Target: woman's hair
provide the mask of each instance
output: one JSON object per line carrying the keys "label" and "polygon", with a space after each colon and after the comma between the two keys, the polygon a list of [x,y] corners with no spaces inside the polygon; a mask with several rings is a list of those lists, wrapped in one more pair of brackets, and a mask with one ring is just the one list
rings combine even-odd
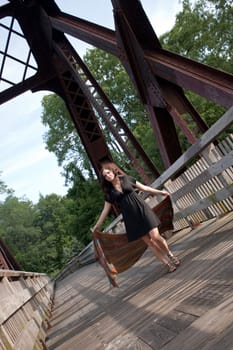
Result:
{"label": "woman's hair", "polygon": [[108,193],[109,189],[113,186],[112,185],[109,181],[106,180],[102,174],[105,169],[112,171],[115,175],[116,176],[124,176],[125,174],[126,173],[113,162],[107,161],[102,163],[101,162],[100,171],[100,178],[102,186],[103,189],[105,193]]}

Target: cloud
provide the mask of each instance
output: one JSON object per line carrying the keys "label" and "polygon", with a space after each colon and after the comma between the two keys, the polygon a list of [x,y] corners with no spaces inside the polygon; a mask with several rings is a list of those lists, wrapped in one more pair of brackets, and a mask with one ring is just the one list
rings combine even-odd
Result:
{"label": "cloud", "polygon": [[4,173],[5,176],[8,176],[16,172],[18,172],[24,169],[26,169],[30,170],[31,167],[35,164],[37,164],[47,158],[50,158],[50,154],[46,149],[40,148],[41,149],[25,151],[24,153],[13,158],[13,162],[9,160],[8,161],[8,165]]}
{"label": "cloud", "polygon": [[176,14],[181,10],[182,10],[182,5],[180,1],[178,0],[174,1],[168,0],[163,0],[162,5],[160,0],[149,0],[145,1],[142,1],[142,5],[154,29],[157,36],[159,36],[168,31],[172,28],[175,23]]}
{"label": "cloud", "polygon": [[38,201],[40,193],[44,195],[54,193],[65,195],[68,189],[64,187],[64,179],[60,173],[62,169],[58,167],[56,157],[45,149],[45,145],[42,137],[46,129],[42,124],[40,118],[42,111],[40,104],[42,98],[45,93],[37,94],[28,93],[24,94],[4,105],[0,106],[0,117],[1,123],[0,136],[1,140],[0,147],[0,169],[2,172],[1,178],[7,186],[13,189],[17,197],[23,197],[25,196],[34,202]]}

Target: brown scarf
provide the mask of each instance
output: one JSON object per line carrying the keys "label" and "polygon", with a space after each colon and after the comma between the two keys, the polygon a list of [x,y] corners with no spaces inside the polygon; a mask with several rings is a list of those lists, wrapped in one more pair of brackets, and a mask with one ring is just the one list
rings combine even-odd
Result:
{"label": "brown scarf", "polygon": [[[105,271],[111,283],[114,287],[118,287],[116,280],[117,274],[126,270],[138,261],[147,248],[147,246],[143,240],[139,239],[135,241],[128,242],[126,233],[121,233],[119,234],[95,231],[93,235],[93,240],[96,258]],[[160,233],[161,234],[169,230],[173,230],[173,211],[171,199],[168,195],[158,204],[154,207],[152,209],[160,219],[161,223],[158,228]]]}

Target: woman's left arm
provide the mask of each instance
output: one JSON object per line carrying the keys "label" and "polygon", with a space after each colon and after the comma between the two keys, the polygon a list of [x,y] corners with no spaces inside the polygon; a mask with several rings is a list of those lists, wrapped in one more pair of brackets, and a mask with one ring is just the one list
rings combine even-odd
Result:
{"label": "woman's left arm", "polygon": [[162,195],[166,196],[170,195],[169,192],[165,191],[161,191],[157,189],[151,187],[143,184],[137,181],[136,182],[135,187],[141,191],[151,193],[149,194],[158,195]]}

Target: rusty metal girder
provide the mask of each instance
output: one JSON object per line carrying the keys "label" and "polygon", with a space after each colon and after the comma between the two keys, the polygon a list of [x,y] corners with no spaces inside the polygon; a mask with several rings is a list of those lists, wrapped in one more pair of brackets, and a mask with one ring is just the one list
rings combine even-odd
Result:
{"label": "rusty metal girder", "polygon": [[55,45],[55,49],[59,56],[65,60],[70,70],[72,70],[74,77],[77,83],[100,116],[104,124],[112,134],[122,151],[126,154],[132,165],[141,177],[144,182],[148,184],[160,175],[154,165],[146,154],[141,146],[135,138],[130,130],[115,108],[83,62],[77,53],[66,40],[58,45]]}
{"label": "rusty metal girder", "polygon": [[22,270],[21,266],[18,263],[3,240],[1,238],[0,240],[0,269],[18,270]]}
{"label": "rusty metal girder", "polygon": [[25,80],[20,83],[16,84],[0,93],[0,105],[8,101],[13,98],[18,96],[23,93],[30,90],[34,91],[38,91],[42,89],[41,86],[55,77],[55,76],[54,72],[47,72],[49,73],[44,76],[44,74],[37,74],[34,76]]}
{"label": "rusty metal girder", "polygon": [[103,134],[101,130],[97,119],[95,115],[92,107],[89,101],[77,83],[73,74],[71,70],[62,71],[58,70],[58,78],[60,85],[60,95],[65,101],[69,111],[72,119],[85,149],[95,171],[98,176],[101,162],[105,160],[112,160],[112,157],[107,145]]}
{"label": "rusty metal girder", "polygon": [[8,16],[13,16],[14,11],[14,7],[11,4],[7,4],[0,7],[0,19],[1,19]]}
{"label": "rusty metal girder", "polygon": [[[161,108],[168,108],[166,115],[170,113],[176,123],[180,128],[191,144],[195,142],[196,138],[189,129],[179,112],[189,111],[202,133],[208,129],[207,126],[189,102],[180,88],[169,82],[161,79],[159,84],[149,65],[145,60],[145,55],[133,33],[131,27],[128,27],[128,18],[126,24],[126,29],[123,24],[122,34],[121,29],[116,27],[116,37],[124,38],[128,37],[124,48],[118,48],[117,56],[120,58],[130,76],[136,82],[136,86],[149,113],[150,118],[163,160],[165,167],[169,167],[181,154],[181,149],[179,145],[178,138],[175,130],[175,126],[171,118],[166,117],[166,128],[176,141],[173,141],[173,147],[170,149],[170,143],[163,142],[165,135],[162,129],[159,125],[161,118],[156,122],[152,120],[156,117],[156,107]],[[78,19],[78,35],[87,38],[90,34],[89,27],[92,27],[91,34],[94,39],[92,43],[99,45],[101,35],[97,32],[93,33],[97,29],[101,29],[102,35],[104,36],[106,45],[104,49],[110,49],[112,53],[116,54],[116,50],[112,51],[113,38],[113,32],[105,29],[98,27],[93,27],[89,22]],[[61,29],[72,28],[68,34],[75,33],[75,19],[71,16],[65,16],[66,28],[64,28],[64,21]],[[160,47],[158,40],[155,40],[155,44],[151,44],[154,40],[149,40],[147,45],[151,48]],[[153,39],[157,39],[150,27],[144,24],[143,28],[149,28],[149,34],[143,37],[148,37],[154,35]],[[51,19],[53,24],[57,29],[62,19]],[[123,19],[122,13],[120,11],[120,20]],[[153,109],[147,107],[153,105]],[[159,114],[161,117],[161,110]],[[173,107],[175,104],[176,108]]]}
{"label": "rusty metal girder", "polygon": [[[28,90],[32,90],[55,76],[55,72],[51,63],[50,55],[52,55],[51,46],[52,38],[51,34],[52,30],[48,17],[44,10],[37,6],[27,6],[26,1],[25,3],[17,2],[13,2],[0,8],[0,18],[8,17],[12,18],[9,25],[0,23],[0,27],[9,32],[5,41],[5,46],[4,51],[0,51],[2,59],[1,61],[0,74],[1,81],[11,86],[0,93],[0,103],[3,103],[11,99]],[[28,47],[27,57],[22,60],[19,52],[19,56],[13,56],[8,51],[13,34],[23,42],[27,43]],[[7,59],[9,59],[22,67],[21,81],[15,82],[13,76],[11,80],[5,78],[4,71]],[[16,21],[22,31],[13,28]],[[38,63],[30,64],[30,59],[32,58]],[[29,79],[26,73],[30,70],[30,75]],[[32,75],[33,70],[35,74]]]}
{"label": "rusty metal girder", "polygon": [[[143,102],[148,112],[150,120],[165,167],[168,168],[174,161],[180,157],[182,153],[174,122],[169,110],[172,109],[164,97],[158,81],[144,57],[144,52],[141,44],[139,40],[143,40],[141,30],[138,28],[136,19],[138,15],[139,6],[132,6],[132,4],[116,0],[112,0],[114,10],[114,14],[116,33],[116,38],[120,54],[121,60],[128,73],[133,79]],[[144,20],[141,26],[148,37],[146,40],[150,44],[156,38],[148,22],[142,17]],[[186,135],[188,130],[187,125],[182,131]],[[167,136],[168,134],[171,142],[167,142]],[[158,46],[157,41],[154,46]],[[185,125],[182,122],[182,127]]]}
{"label": "rusty metal girder", "polygon": [[[154,74],[158,77],[168,81],[169,82],[198,94],[210,100],[227,108],[232,104],[233,92],[233,75],[222,71],[171,52],[159,47],[151,49],[143,47],[145,59],[150,65]],[[91,22],[81,20],[73,16],[65,14],[61,14],[54,16],[50,16],[50,18],[53,28],[71,35],[85,42],[103,50],[120,58],[120,52],[117,46],[115,31],[103,27],[98,25],[93,26]],[[141,18],[139,15],[138,20],[138,26],[141,27]]]}

